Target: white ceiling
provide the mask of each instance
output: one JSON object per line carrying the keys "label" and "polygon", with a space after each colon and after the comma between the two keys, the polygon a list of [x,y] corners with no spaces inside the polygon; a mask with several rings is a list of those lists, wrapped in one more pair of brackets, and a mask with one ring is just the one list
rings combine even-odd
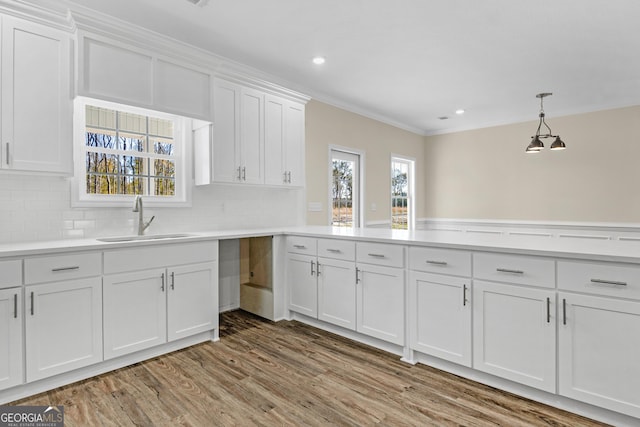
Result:
{"label": "white ceiling", "polygon": [[[187,0],[66,0],[95,9],[181,40],[258,69],[276,77],[276,82],[330,103],[424,134],[442,133],[538,119],[539,101],[534,96],[540,92],[554,92],[553,96],[545,99],[545,110],[551,127],[555,116],[640,104],[640,0],[215,0],[211,0],[203,7],[193,5]],[[314,66],[310,59],[316,55],[326,56],[326,64]],[[461,117],[454,113],[459,107],[467,111]]]}

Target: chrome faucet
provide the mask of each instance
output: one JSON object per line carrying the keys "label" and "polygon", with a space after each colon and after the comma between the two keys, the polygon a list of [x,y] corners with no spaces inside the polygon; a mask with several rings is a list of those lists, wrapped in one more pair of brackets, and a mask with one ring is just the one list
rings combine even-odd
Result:
{"label": "chrome faucet", "polygon": [[138,212],[138,218],[137,235],[144,235],[144,231],[149,227],[153,220],[154,220],[155,216],[152,216],[148,222],[144,223],[143,208],[143,201],[141,196],[137,195],[134,201],[133,212]]}

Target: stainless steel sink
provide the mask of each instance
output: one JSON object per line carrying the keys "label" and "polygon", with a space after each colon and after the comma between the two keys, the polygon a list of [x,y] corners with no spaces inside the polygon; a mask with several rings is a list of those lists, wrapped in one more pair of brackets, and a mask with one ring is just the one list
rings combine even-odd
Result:
{"label": "stainless steel sink", "polygon": [[139,241],[154,240],[167,239],[171,239],[189,237],[193,236],[193,234],[186,234],[165,234],[147,235],[137,236],[139,235],[131,236],[125,236],[113,237],[99,238],[95,240],[103,242],[118,242]]}

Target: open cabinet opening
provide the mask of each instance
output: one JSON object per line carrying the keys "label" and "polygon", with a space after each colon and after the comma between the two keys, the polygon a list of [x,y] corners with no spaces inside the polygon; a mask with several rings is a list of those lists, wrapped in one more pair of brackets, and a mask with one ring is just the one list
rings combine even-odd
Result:
{"label": "open cabinet opening", "polygon": [[244,310],[265,318],[272,320],[274,319],[273,274],[272,236],[256,237],[239,239],[240,259],[240,308]]}

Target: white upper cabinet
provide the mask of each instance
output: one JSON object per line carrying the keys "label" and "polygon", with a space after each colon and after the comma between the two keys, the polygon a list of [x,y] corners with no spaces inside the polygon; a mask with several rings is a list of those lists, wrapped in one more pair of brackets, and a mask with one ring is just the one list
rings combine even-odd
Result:
{"label": "white upper cabinet", "polygon": [[273,96],[266,96],[265,101],[265,183],[269,185],[281,185],[304,186],[304,133],[305,129],[304,112],[304,105]]}
{"label": "white upper cabinet", "polygon": [[264,127],[263,123],[264,119],[264,94],[258,91],[246,88],[242,88],[241,92],[240,107],[240,144],[236,145],[236,159],[238,167],[240,167],[240,178],[243,183],[256,184],[264,183]]}
{"label": "white upper cabinet", "polygon": [[205,120],[211,120],[212,75],[208,70],[194,65],[181,63],[177,60],[171,60],[148,50],[144,50],[122,44],[80,31],[79,36],[78,83],[78,95],[97,98]]}
{"label": "white upper cabinet", "polygon": [[305,159],[305,106],[299,103],[289,102],[286,107],[285,112],[285,127],[284,150],[284,168],[287,175],[287,184],[302,187],[305,183],[304,169]]}
{"label": "white upper cabinet", "polygon": [[72,114],[71,91],[71,46],[70,35],[62,31],[19,19],[2,16],[2,43],[1,47],[2,59],[2,118],[1,122],[2,146],[0,157],[3,169],[68,174],[72,173]]}

